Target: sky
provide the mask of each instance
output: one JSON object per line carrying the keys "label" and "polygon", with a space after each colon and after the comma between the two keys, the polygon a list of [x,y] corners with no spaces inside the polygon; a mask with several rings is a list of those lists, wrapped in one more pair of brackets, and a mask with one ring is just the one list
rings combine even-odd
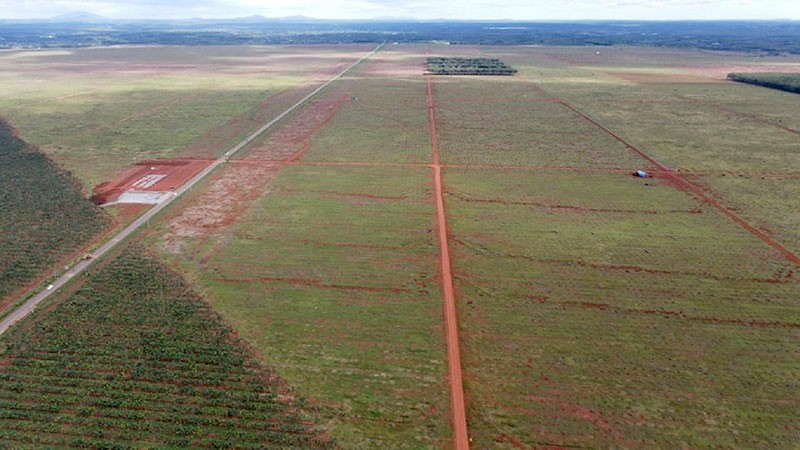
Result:
{"label": "sky", "polygon": [[800,20],[800,0],[116,0],[115,0],[0,0],[0,19],[48,18],[61,14],[77,11],[85,11],[116,19],[232,18],[257,14],[269,17],[282,17],[300,15],[317,18],[343,19],[402,18],[429,19],[464,19],[567,20],[602,19],[625,20],[734,19],[773,19],[784,18]]}

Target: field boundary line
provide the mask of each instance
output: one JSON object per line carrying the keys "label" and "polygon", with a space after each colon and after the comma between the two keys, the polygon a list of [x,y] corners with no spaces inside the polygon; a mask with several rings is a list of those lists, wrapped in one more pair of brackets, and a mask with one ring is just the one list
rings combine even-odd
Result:
{"label": "field boundary line", "polygon": [[685,95],[673,94],[674,97],[687,102],[709,107],[717,110],[718,111],[730,113],[740,118],[774,127],[796,135],[800,135],[800,131],[780,124],[775,123],[756,114],[739,111],[711,101],[693,98]]}
{"label": "field boundary line", "polygon": [[462,371],[460,359],[460,347],[458,331],[456,302],[455,297],[444,204],[440,157],[439,155],[432,81],[430,76],[426,76],[428,102],[428,111],[433,163],[432,168],[433,173],[437,219],[437,229],[439,238],[442,285],[444,300],[444,317],[446,336],[448,360],[448,368],[451,396],[452,419],[454,446],[456,450],[469,450],[469,440],[467,428]]}
{"label": "field boundary line", "polygon": [[[378,52],[385,44],[381,44],[320,86],[254,132],[230,149],[187,182],[164,201],[153,207],[119,233],[115,235],[94,251],[92,258],[81,260],[70,268],[46,289],[42,290],[6,316],[0,323],[0,335],[6,332],[9,328],[35,310],[37,306],[74,278],[79,275],[96,261],[128,238],[140,228],[145,225],[156,215],[192,188],[220,166],[228,162],[229,158],[256,139],[288,115],[360,64]],[[27,295],[34,294],[30,291]]]}
{"label": "field boundary line", "polygon": [[[630,150],[649,162],[661,172],[667,179],[671,180],[686,191],[690,192],[702,201],[713,207],[737,223],[746,230],[776,250],[788,260],[800,267],[800,257],[792,252],[763,232],[759,230],[716,199],[712,197],[700,187],[680,176],[677,172],[661,163],[631,144],[609,129],[576,108],[564,100],[559,98],[563,106],[570,110],[609,135]],[[546,93],[542,88],[536,85],[538,91]]]}

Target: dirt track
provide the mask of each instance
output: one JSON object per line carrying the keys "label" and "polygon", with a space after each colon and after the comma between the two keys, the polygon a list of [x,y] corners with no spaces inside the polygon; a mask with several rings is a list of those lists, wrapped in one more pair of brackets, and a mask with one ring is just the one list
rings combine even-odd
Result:
{"label": "dirt track", "polygon": [[460,450],[469,448],[469,439],[467,430],[465,405],[460,354],[460,346],[458,333],[457,314],[447,232],[446,217],[444,207],[443,186],[436,128],[435,107],[433,96],[433,87],[431,78],[426,76],[428,102],[429,120],[431,139],[435,195],[437,214],[437,229],[439,238],[441,273],[441,280],[445,303],[444,310],[448,360],[448,370],[451,394],[452,422],[453,429],[454,449]]}
{"label": "dirt track", "polygon": [[763,232],[759,230],[707,193],[700,187],[687,180],[672,169],[662,164],[644,152],[623,139],[612,131],[585,114],[564,100],[551,95],[538,86],[534,85],[536,90],[554,99],[586,121],[598,128],[622,144],[629,150],[635,153],[652,165],[666,181],[672,182],[675,187],[691,194],[724,214],[761,240],[775,249],[788,260],[800,267],[800,257],[789,250]]}

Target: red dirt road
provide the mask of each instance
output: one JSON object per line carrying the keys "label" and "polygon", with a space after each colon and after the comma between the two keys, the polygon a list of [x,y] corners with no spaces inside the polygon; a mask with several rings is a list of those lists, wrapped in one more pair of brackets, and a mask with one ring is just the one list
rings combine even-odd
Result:
{"label": "red dirt road", "polygon": [[445,304],[444,310],[448,360],[448,370],[451,393],[452,423],[453,428],[454,448],[460,450],[469,449],[469,440],[466,422],[466,416],[459,343],[456,305],[447,233],[447,227],[443,196],[443,186],[436,128],[432,81],[430,77],[426,77],[427,81],[427,87],[429,122],[433,155],[433,168],[435,195],[437,214],[437,228],[439,239],[441,266],[442,286]]}
{"label": "red dirt road", "polygon": [[104,204],[116,200],[121,194],[130,189],[141,191],[168,191],[177,189],[213,162],[212,160],[196,159],[164,159],[160,160],[148,160],[137,163],[115,180],[102,183],[95,187],[92,201],[97,204]]}

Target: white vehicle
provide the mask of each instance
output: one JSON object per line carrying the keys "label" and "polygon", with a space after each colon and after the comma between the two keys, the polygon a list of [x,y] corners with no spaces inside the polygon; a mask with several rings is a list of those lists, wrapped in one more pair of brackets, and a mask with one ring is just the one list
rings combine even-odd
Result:
{"label": "white vehicle", "polygon": [[51,290],[55,287],[53,286],[55,285],[52,284],[48,285],[46,289],[49,290]]}

